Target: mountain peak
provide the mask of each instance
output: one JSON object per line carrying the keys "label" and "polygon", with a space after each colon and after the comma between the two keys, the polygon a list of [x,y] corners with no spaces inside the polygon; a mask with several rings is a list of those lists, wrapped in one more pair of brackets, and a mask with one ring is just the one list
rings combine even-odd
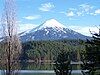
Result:
{"label": "mountain peak", "polygon": [[52,19],[48,20],[43,23],[43,27],[47,28],[45,27],[51,27],[56,28],[54,27],[59,28],[66,28],[66,26],[65,26],[56,20],[55,19]]}
{"label": "mountain peak", "polygon": [[23,33],[25,34],[21,36],[21,38],[23,41],[27,41],[31,39],[34,40],[51,40],[66,39],[83,39],[87,38],[87,37],[81,34],[69,29],[65,26],[57,21],[58,20],[52,19],[45,21],[44,23],[33,29],[26,33]]}
{"label": "mountain peak", "polygon": [[56,20],[54,19],[50,19],[48,20],[47,20],[43,23],[37,27],[31,30],[30,32],[32,32],[46,28],[52,28],[56,30],[63,30],[63,28],[68,28]]}

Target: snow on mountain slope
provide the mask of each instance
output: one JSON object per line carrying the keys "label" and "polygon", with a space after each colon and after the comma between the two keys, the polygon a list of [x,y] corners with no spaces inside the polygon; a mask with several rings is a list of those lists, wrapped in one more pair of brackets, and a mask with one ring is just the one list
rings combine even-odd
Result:
{"label": "snow on mountain slope", "polygon": [[32,32],[46,28],[51,28],[61,30],[64,28],[66,28],[66,26],[65,26],[57,21],[58,20],[52,19],[45,21],[44,23],[35,28],[30,31],[31,32]]}
{"label": "snow on mountain slope", "polygon": [[59,28],[67,28],[65,26],[54,19],[49,19],[51,20],[47,20],[40,28],[40,29],[45,27],[46,29],[46,27]]}
{"label": "snow on mountain slope", "polygon": [[44,23],[40,25],[35,28],[31,29],[33,30],[27,31],[22,33],[21,39],[25,41],[32,40],[52,40],[63,39],[67,38],[65,39],[84,39],[87,37],[79,33],[67,28],[67,27],[60,23],[56,20],[55,19],[51,19],[44,22]]}

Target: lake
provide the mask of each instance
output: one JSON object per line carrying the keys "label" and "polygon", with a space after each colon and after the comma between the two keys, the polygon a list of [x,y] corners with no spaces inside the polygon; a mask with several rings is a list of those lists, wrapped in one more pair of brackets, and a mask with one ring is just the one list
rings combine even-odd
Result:
{"label": "lake", "polygon": [[[54,69],[54,63],[31,63],[33,62],[29,63],[25,63],[25,62],[21,64],[21,69],[23,69],[19,71],[20,74],[18,75],[56,75],[53,69]],[[80,67],[79,65],[72,65],[72,70],[73,68],[72,75],[81,75],[81,71],[80,69],[79,71]],[[0,75],[4,75],[0,72],[1,74]]]}
{"label": "lake", "polygon": [[[51,63],[52,64],[48,63],[29,63],[21,65],[23,70],[21,70],[19,71],[19,75],[56,75],[53,69],[54,65]],[[80,66],[75,63],[77,65],[72,65],[73,70],[72,68],[72,74],[70,75],[83,75],[81,74],[81,70]],[[1,73],[1,69],[0,71],[0,75],[4,75]],[[100,70],[98,74],[99,75],[100,75]]]}
{"label": "lake", "polygon": [[[19,75],[56,75],[53,69],[54,69],[54,63],[25,63],[25,62],[21,65],[21,69],[23,69],[19,71]],[[72,74],[70,75],[83,75],[81,73],[81,69],[80,65],[74,62],[72,66]],[[0,75],[3,75],[1,72],[0,70]],[[100,72],[100,71],[99,70],[99,72]]]}
{"label": "lake", "polygon": [[[18,75],[56,75],[54,71],[55,70],[20,70],[19,72],[20,74]],[[73,70],[72,73],[72,75],[82,75],[81,72],[81,70]],[[0,70],[0,75],[3,75],[1,72]]]}
{"label": "lake", "polygon": [[[30,62],[26,63],[25,62],[21,64],[21,69],[24,70],[54,70],[54,63],[31,63],[33,62],[29,63]],[[80,70],[81,69],[80,65],[75,63],[76,64],[72,64],[72,69],[75,70]]]}

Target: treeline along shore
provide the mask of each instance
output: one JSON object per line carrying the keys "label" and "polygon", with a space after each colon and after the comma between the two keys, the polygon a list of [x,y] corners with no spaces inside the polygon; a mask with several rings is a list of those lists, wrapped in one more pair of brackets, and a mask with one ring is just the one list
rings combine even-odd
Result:
{"label": "treeline along shore", "polygon": [[49,41],[51,40],[45,41],[30,41],[22,43],[22,53],[20,57],[21,60],[24,60],[30,62],[54,62],[56,59],[59,53],[63,50],[67,52],[69,52],[70,57],[71,61],[75,61],[73,62],[77,61],[76,62],[81,60],[80,52],[84,51],[85,49],[84,41],[80,40],[72,40],[62,39],[64,40],[59,40]]}

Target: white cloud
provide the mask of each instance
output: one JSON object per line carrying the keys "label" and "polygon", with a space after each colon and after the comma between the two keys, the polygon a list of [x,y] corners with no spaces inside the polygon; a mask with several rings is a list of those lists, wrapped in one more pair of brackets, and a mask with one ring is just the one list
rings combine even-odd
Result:
{"label": "white cloud", "polygon": [[56,7],[51,3],[50,2],[48,3],[41,4],[41,8],[40,6],[39,10],[44,11],[49,11],[53,9],[54,8]]}
{"label": "white cloud", "polygon": [[79,5],[78,9],[76,11],[76,15],[78,16],[91,15],[91,14],[93,10],[94,6],[87,4],[82,4],[80,5]]}
{"label": "white cloud", "polygon": [[93,16],[97,15],[93,12],[91,13],[89,14]]}
{"label": "white cloud", "polygon": [[78,6],[80,6],[80,7],[83,11],[88,12],[90,11],[95,7],[88,4],[82,4]]}
{"label": "white cloud", "polygon": [[91,12],[92,13],[94,6],[87,4],[82,4],[77,7],[79,8],[69,8],[67,13],[63,12],[59,12],[65,14],[69,17],[76,16],[83,16],[88,14],[88,16]]}
{"label": "white cloud", "polygon": [[98,10],[95,10],[95,14],[100,14],[100,9],[96,9]]}
{"label": "white cloud", "polygon": [[[27,24],[19,24],[17,28],[18,32],[19,33],[24,32],[24,31],[32,29],[38,26],[39,25],[33,24],[29,24],[31,23]],[[0,37],[2,37],[3,33],[1,24],[0,26]]]}
{"label": "white cloud", "polygon": [[64,14],[69,17],[71,17],[75,16],[74,12],[69,10],[66,12],[61,11],[63,12],[59,12],[59,13]]}
{"label": "white cloud", "polygon": [[39,15],[35,15],[33,16],[29,16],[23,17],[24,19],[33,20],[41,18],[41,16]]}
{"label": "white cloud", "polygon": [[65,14],[69,17],[71,17],[75,15],[73,11],[70,11]]}
{"label": "white cloud", "polygon": [[76,16],[83,16],[83,14],[84,13],[80,12],[75,13],[78,15]]}
{"label": "white cloud", "polygon": [[20,33],[24,31],[32,29],[36,27],[38,25],[34,24],[29,24],[31,23],[27,24],[19,24],[19,29],[18,27],[19,31],[18,29],[19,32],[17,33]]}
{"label": "white cloud", "polygon": [[93,16],[100,15],[100,8],[99,8],[95,10],[95,6],[88,4],[81,4],[80,6],[79,4],[77,8],[68,8],[67,13],[63,11],[58,13],[61,13],[68,16],[69,17],[74,17],[72,18],[84,16],[86,15],[90,15]]}
{"label": "white cloud", "polygon": [[67,15],[69,17],[75,16],[75,13],[73,13],[77,10],[74,8],[69,8],[67,11],[67,12],[62,11],[60,12],[59,13]]}
{"label": "white cloud", "polygon": [[[98,30],[98,28],[94,26],[70,26],[68,27],[69,28],[84,35],[88,36],[91,36],[91,33],[90,32],[91,31],[92,33],[98,33],[99,30]],[[91,30],[89,31],[89,30]]]}
{"label": "white cloud", "polygon": [[100,9],[98,9],[93,12],[89,14],[95,16],[100,14]]}

